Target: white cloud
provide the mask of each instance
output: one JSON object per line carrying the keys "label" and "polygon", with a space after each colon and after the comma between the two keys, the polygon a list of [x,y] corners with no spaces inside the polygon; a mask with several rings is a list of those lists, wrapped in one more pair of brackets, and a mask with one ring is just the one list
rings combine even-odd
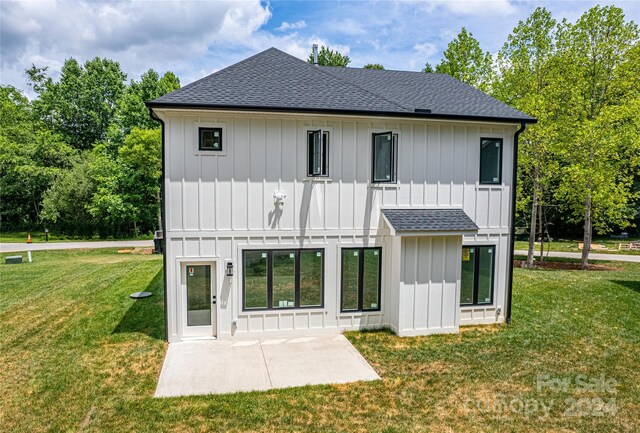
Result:
{"label": "white cloud", "polygon": [[413,48],[416,53],[425,58],[428,58],[432,56],[438,52],[438,47],[433,43],[425,42],[427,43],[416,44]]}
{"label": "white cloud", "polygon": [[306,24],[305,20],[300,20],[295,22],[291,23],[284,21],[282,23],[279,27],[276,28],[276,30],[281,31],[295,30],[299,30],[305,28],[306,28],[307,24]]}
{"label": "white cloud", "polygon": [[512,15],[518,10],[511,0],[429,0],[424,3],[430,9],[443,8],[457,15],[472,15],[476,16],[481,15]]}
{"label": "white cloud", "polygon": [[24,71],[33,63],[39,66],[49,66],[55,77],[63,60],[73,56],[82,61],[97,56],[108,57],[120,62],[123,70],[136,76],[150,67],[162,72],[170,68],[176,72],[191,73],[196,69],[193,64],[194,60],[206,54],[212,45],[241,45],[250,43],[253,36],[272,16],[268,6],[263,6],[259,0],[238,2],[155,2],[139,1],[108,3],[83,1],[72,2],[54,1],[22,2],[0,2],[1,49],[0,78],[2,82],[25,88]]}

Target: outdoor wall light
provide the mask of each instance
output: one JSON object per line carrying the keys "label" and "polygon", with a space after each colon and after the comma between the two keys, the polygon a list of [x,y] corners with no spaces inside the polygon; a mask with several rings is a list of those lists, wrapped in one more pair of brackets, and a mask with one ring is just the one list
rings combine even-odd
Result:
{"label": "outdoor wall light", "polygon": [[233,270],[234,266],[232,262],[231,263],[230,261],[226,263],[226,274],[228,277],[232,277],[233,275]]}

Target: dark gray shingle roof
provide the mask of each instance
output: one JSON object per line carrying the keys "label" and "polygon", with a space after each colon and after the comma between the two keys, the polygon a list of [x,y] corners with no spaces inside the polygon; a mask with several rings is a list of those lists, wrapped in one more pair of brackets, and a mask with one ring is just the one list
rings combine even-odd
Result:
{"label": "dark gray shingle roof", "polygon": [[478,227],[462,209],[397,209],[383,209],[382,211],[387,220],[397,232],[432,232],[455,231],[477,231]]}
{"label": "dark gray shingle roof", "polygon": [[[315,66],[274,48],[262,52],[147,103],[151,107],[196,107],[226,109],[273,110],[373,114],[426,117],[461,117],[530,122],[534,119],[474,88],[444,74]],[[417,109],[431,112],[416,113]]]}

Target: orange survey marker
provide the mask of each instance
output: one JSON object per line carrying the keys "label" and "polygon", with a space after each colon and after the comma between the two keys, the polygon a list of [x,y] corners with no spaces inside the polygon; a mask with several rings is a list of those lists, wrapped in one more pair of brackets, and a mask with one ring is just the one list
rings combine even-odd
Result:
{"label": "orange survey marker", "polygon": [[32,243],[32,239],[31,238],[30,233],[28,233],[27,242],[28,243]]}

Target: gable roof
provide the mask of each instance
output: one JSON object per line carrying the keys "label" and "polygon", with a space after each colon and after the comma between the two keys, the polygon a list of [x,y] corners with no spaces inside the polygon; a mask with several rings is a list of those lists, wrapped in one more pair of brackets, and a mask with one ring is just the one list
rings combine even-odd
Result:
{"label": "gable roof", "polygon": [[195,108],[264,111],[313,112],[411,117],[486,120],[535,123],[533,118],[495,99],[484,93],[445,74],[315,66],[272,47],[271,48],[147,103],[149,108]]}
{"label": "gable roof", "polygon": [[397,208],[393,209],[383,209],[382,213],[395,232],[456,232],[477,231],[479,228],[462,209],[406,209]]}

